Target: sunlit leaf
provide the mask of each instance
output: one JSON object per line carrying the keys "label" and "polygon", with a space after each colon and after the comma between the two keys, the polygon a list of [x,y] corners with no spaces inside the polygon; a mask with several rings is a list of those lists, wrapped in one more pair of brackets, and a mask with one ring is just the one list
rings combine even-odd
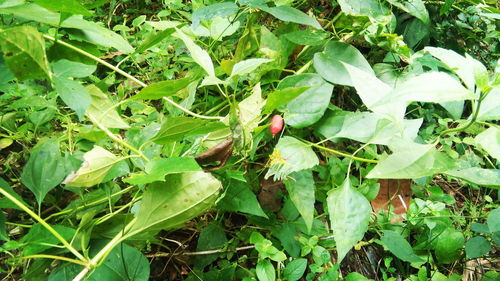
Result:
{"label": "sunlit leaf", "polygon": [[93,149],[87,152],[83,156],[84,160],[79,169],[67,176],[63,183],[70,186],[79,187],[90,187],[100,183],[104,178],[108,172],[120,159],[110,152],[101,147],[96,145]]}
{"label": "sunlit leaf", "polygon": [[283,183],[284,183],[292,201],[304,220],[307,227],[310,232],[313,222],[314,215],[315,191],[315,184],[311,170],[303,170],[301,171],[292,173]]}
{"label": "sunlit leaf", "polygon": [[454,170],[446,171],[445,174],[458,178],[480,185],[485,186],[494,187],[498,189],[500,188],[500,169],[485,169],[477,167],[464,168],[466,169]]}
{"label": "sunlit leaf", "polygon": [[371,206],[367,199],[358,191],[351,187],[350,181],[347,177],[340,188],[330,191],[327,198],[329,217],[330,215],[331,226],[336,244],[338,256],[339,265],[349,251],[349,250],[361,240],[367,230],[371,212]]}
{"label": "sunlit leaf", "polygon": [[169,174],[187,172],[202,171],[201,167],[197,163],[194,158],[182,157],[178,157],[174,158],[163,158],[156,160],[151,161],[146,164],[145,168],[145,172],[132,174],[130,177],[123,180],[125,182],[133,184],[144,184],[151,183],[157,181],[165,181],[165,176]]}
{"label": "sunlit leaf", "polygon": [[262,10],[269,13],[278,19],[284,21],[292,22],[300,24],[307,25],[311,26],[317,29],[322,29],[321,25],[317,21],[317,20],[304,13],[303,12],[292,7],[287,6],[283,6],[271,7],[261,7]]}
{"label": "sunlit leaf", "polygon": [[90,85],[85,88],[91,96],[91,104],[85,113],[93,122],[96,121],[101,124],[108,128],[116,128],[125,129],[130,127],[121,117],[116,111],[114,103],[110,99],[110,98],[97,87],[94,85]]}
{"label": "sunlit leaf", "polygon": [[500,129],[499,129],[495,127],[490,127],[490,128],[477,135],[475,139],[476,143],[478,144],[492,156],[498,160],[500,160]]}

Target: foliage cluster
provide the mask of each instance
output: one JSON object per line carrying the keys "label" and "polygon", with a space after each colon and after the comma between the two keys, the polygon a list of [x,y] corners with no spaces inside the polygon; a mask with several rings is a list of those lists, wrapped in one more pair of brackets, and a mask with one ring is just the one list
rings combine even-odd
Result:
{"label": "foliage cluster", "polygon": [[[289,280],[454,280],[467,279],[497,280],[500,221],[499,195],[500,185],[500,74],[498,32],[500,12],[495,1],[463,0],[428,1],[420,0],[282,0],[194,1],[102,0],[0,0],[0,272],[6,280]],[[272,115],[283,115],[285,128],[269,129]],[[375,208],[383,194],[388,195],[385,207]],[[474,267],[487,267],[481,274],[475,276]]]}

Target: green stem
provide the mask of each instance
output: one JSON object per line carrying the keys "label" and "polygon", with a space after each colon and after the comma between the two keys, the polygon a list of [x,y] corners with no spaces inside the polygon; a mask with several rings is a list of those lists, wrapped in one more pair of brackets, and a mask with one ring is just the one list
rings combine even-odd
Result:
{"label": "green stem", "polygon": [[472,118],[465,126],[449,129],[445,130],[439,134],[438,138],[444,135],[455,132],[463,131],[470,127],[476,120],[480,109],[481,104],[485,96],[486,95],[480,96],[477,103],[477,108],[476,108]]}
{"label": "green stem", "polygon": [[21,202],[14,197],[2,188],[0,188],[0,193],[2,194],[19,207],[27,213],[37,221],[43,226],[59,240],[63,245],[79,259],[86,264],[88,262],[86,258],[82,255],[65,240],[61,235],[44,220]]}
{"label": "green stem", "polygon": [[[71,49],[94,60],[116,72],[133,81],[142,87],[147,87],[147,84],[136,78],[128,73],[113,65],[85,51],[79,48],[60,40],[56,40],[54,37],[44,34],[43,37],[47,39],[55,42]],[[222,119],[222,117],[205,116],[197,114],[192,112],[180,105],[176,103],[172,100],[166,97],[163,97],[164,100],[170,103],[179,109],[188,114],[198,118],[207,119]]]}
{"label": "green stem", "polygon": [[47,258],[51,259],[67,261],[73,263],[85,266],[87,266],[87,263],[82,261],[69,258],[63,256],[59,256],[44,254],[35,254],[37,255],[32,255],[20,257],[16,257],[15,259],[24,259],[43,258]]}
{"label": "green stem", "polygon": [[302,139],[300,140],[309,145],[328,152],[338,155],[354,160],[362,162],[371,163],[378,163],[379,161],[371,159],[362,158],[351,155],[351,154],[339,151],[325,147],[319,145]]}

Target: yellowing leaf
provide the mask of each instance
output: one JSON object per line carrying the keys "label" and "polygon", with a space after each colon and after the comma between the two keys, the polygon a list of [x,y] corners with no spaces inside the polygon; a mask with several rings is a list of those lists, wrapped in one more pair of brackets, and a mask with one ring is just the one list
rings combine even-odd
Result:
{"label": "yellowing leaf", "polygon": [[86,86],[87,91],[91,96],[91,104],[85,113],[89,119],[93,122],[97,122],[103,125],[108,128],[116,128],[125,129],[130,127],[120,116],[116,111],[113,103],[106,94],[101,91],[100,89],[93,85]]}
{"label": "yellowing leaf", "polygon": [[99,146],[95,146],[92,150],[83,155],[84,161],[79,169],[67,176],[63,183],[70,186],[79,187],[90,187],[100,183],[114,164],[121,160],[110,152]]}

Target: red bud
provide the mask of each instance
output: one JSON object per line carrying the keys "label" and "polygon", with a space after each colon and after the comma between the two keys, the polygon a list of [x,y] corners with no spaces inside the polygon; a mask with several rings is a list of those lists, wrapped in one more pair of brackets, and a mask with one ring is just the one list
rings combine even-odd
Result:
{"label": "red bud", "polygon": [[270,130],[273,136],[281,131],[283,127],[284,122],[283,118],[279,115],[275,115],[271,120]]}

